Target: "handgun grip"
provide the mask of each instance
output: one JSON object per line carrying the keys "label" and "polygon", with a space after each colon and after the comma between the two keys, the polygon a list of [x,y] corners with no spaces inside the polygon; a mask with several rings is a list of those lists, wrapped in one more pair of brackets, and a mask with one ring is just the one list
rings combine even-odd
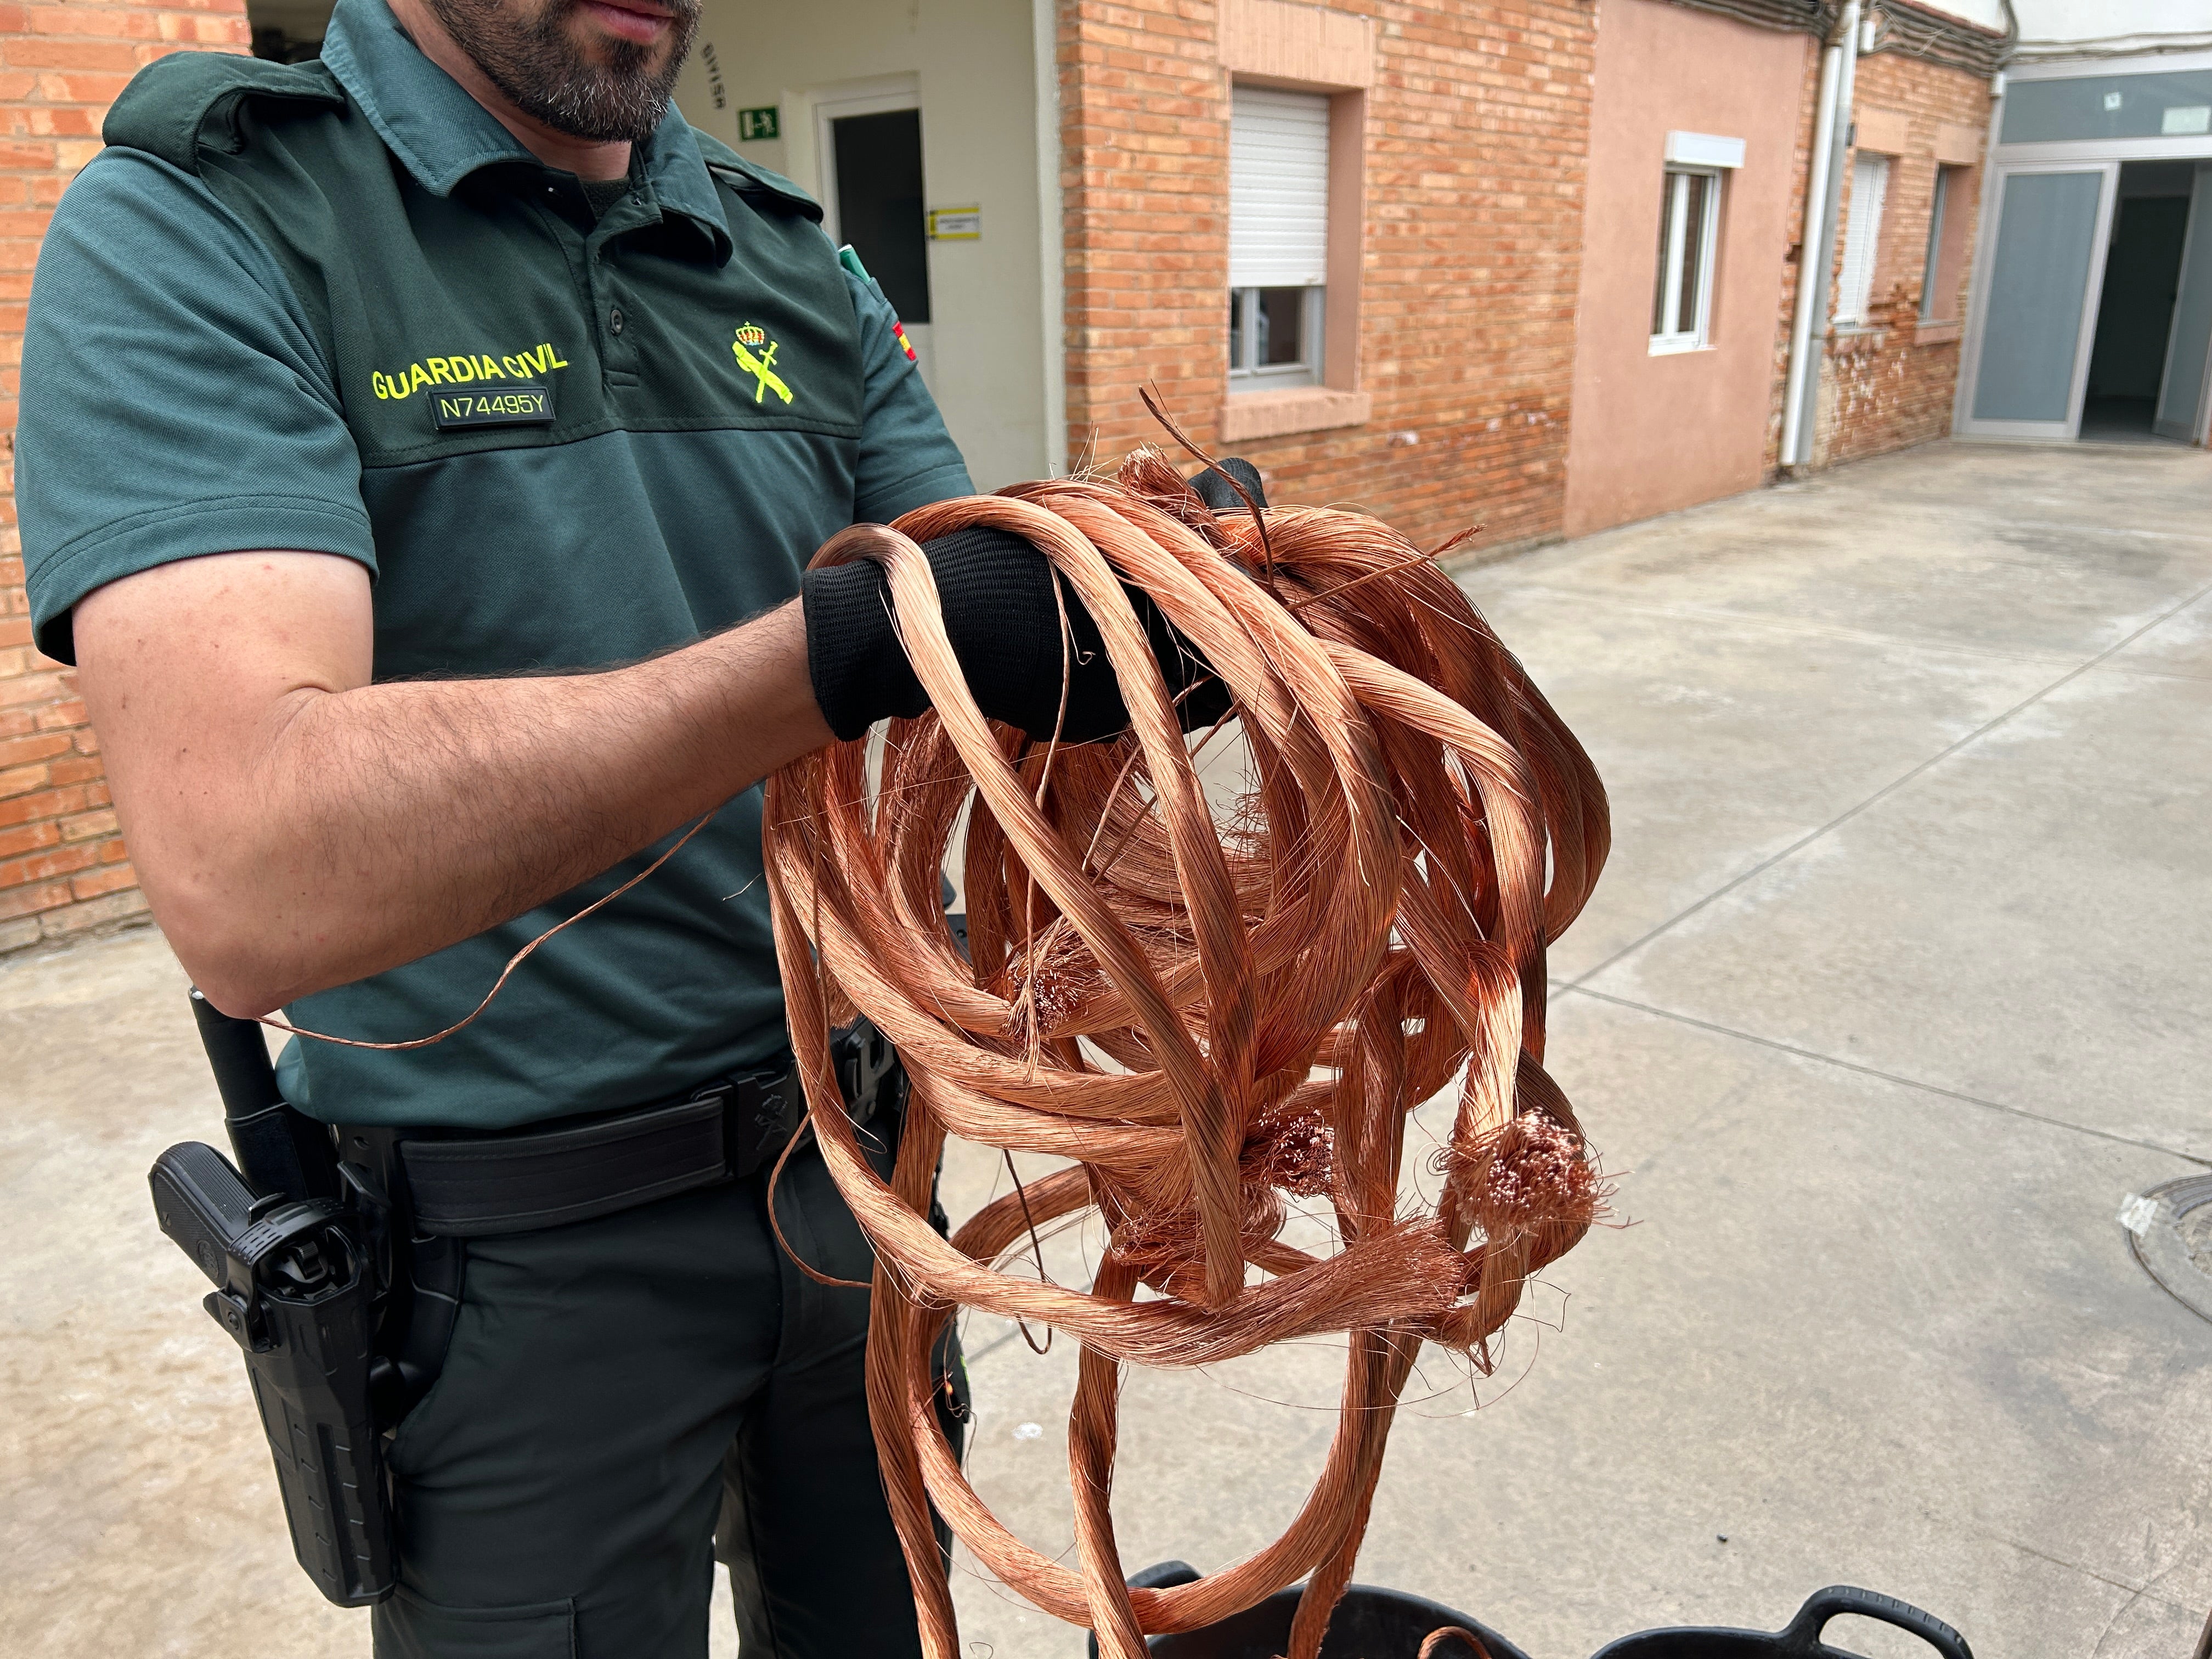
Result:
{"label": "handgun grip", "polygon": [[246,1286],[231,1283],[239,1243],[253,1226],[255,1194],[233,1167],[215,1149],[198,1142],[174,1146],[158,1157],[148,1177],[161,1230],[175,1242],[216,1286],[243,1291]]}

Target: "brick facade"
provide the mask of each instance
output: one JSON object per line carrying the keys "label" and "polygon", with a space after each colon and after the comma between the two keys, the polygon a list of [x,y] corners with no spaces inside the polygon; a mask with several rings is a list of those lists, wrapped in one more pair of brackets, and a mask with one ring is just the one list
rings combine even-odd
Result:
{"label": "brick facade", "polygon": [[[1599,31],[1606,9],[1593,0],[1338,0],[1305,59],[1283,44],[1291,9],[1267,0],[1059,0],[1056,47],[1065,237],[1066,448],[1071,465],[1109,464],[1139,444],[1164,441],[1138,396],[1150,384],[1200,444],[1250,456],[1285,500],[1355,503],[1431,547],[1479,522],[1478,556],[1559,535],[1564,520]],[[1289,52],[1268,75],[1359,91],[1355,122],[1332,129],[1332,169],[1345,161],[1344,132],[1358,138],[1357,230],[1346,252],[1332,225],[1331,280],[1356,267],[1357,378],[1339,374],[1340,335],[1331,323],[1329,386],[1359,422],[1306,430],[1237,416],[1249,436],[1225,435],[1231,69],[1255,51]],[[1940,436],[1948,430],[1967,268],[1956,262],[1957,303],[1919,316],[1930,204],[1938,160],[1962,167],[1948,214],[1969,228],[1977,216],[1989,85],[1974,72],[1883,50],[1860,61],[1855,101],[1860,144],[1894,155],[1869,329],[1832,338],[1823,375],[1814,465],[1827,465]],[[95,739],[66,670],[32,648],[7,471],[0,472],[0,951],[131,919],[145,910],[109,805]],[[31,270],[48,214],[70,179],[95,150],[104,109],[137,67],[169,50],[245,48],[249,33],[241,0],[22,6],[0,3],[0,95],[9,128],[0,145],[0,236],[6,246],[0,466],[12,467],[15,374]],[[1789,238],[1800,234],[1818,83],[1817,50],[1771,94],[1796,101]],[[1799,248],[1790,247],[1779,292],[1765,444],[1767,472],[1776,465]]]}
{"label": "brick facade", "polygon": [[[1235,442],[1289,500],[1356,502],[1430,545],[1480,521],[1489,549],[1558,533],[1562,509],[1595,28],[1589,2],[1407,5],[1351,0],[1336,9],[1372,20],[1376,71],[1365,102],[1359,390],[1372,396],[1372,416],[1359,426]],[[1061,7],[1059,43],[1066,214],[1068,441],[1071,462],[1111,461],[1138,444],[1163,441],[1138,397],[1149,382],[1200,444],[1216,444],[1225,384],[1230,74],[1220,65],[1220,9],[1210,0],[1076,0]]]}
{"label": "brick facade", "polygon": [[0,952],[132,918],[145,909],[110,806],[96,740],[73,689],[74,674],[33,647],[13,500],[14,429],[24,314],[40,242],[52,210],[70,179],[100,148],[99,129],[107,107],[138,67],[175,50],[246,48],[249,31],[241,0],[165,0],[164,3],[0,4],[0,106],[6,125],[0,144]]}
{"label": "brick facade", "polygon": [[[1854,103],[1860,145],[1891,155],[1888,190],[1881,222],[1868,328],[1831,333],[1824,364],[1814,465],[1822,468],[1937,439],[1951,431],[1970,259],[1957,259],[1949,273],[1955,288],[1934,309],[1931,323],[1920,321],[1931,210],[1939,159],[1958,167],[1944,212],[1954,232],[1976,222],[1983,172],[1980,163],[1990,114],[1990,83],[1978,74],[1894,53],[1879,52],[1858,62]],[[1844,220],[1849,220],[1851,156],[1846,156]]]}

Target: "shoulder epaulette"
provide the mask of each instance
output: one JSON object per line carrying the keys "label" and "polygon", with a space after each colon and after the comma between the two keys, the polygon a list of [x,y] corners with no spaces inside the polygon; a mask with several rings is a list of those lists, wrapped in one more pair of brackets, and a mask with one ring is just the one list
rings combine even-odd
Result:
{"label": "shoulder epaulette", "polygon": [[137,73],[110,110],[102,129],[106,143],[144,151],[186,172],[198,173],[199,152],[205,146],[235,153],[243,141],[239,125],[241,110],[248,101],[275,100],[344,107],[346,94],[320,61],[287,64],[229,54],[190,52],[160,58]]}
{"label": "shoulder epaulette", "polygon": [[708,172],[750,204],[799,215],[819,223],[824,217],[823,208],[813,198],[793,182],[742,157],[708,136],[694,131]]}

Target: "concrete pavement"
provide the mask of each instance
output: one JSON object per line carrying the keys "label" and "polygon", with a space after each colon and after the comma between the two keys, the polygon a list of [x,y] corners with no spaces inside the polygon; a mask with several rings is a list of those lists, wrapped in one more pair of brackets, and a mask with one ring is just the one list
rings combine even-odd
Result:
{"label": "concrete pavement", "polygon": [[[1813,1588],[1850,1581],[1915,1601],[1961,1627],[1982,1659],[2163,1659],[2187,1653],[2212,1603],[2212,1328],[2142,1273],[2114,1217],[2128,1194],[2212,1166],[2212,457],[2185,450],[1938,446],[1473,570],[1465,584],[1590,747],[1613,795],[1617,853],[1590,910],[1555,952],[1552,1061],[1620,1183],[1620,1218],[1553,1268],[1488,1381],[1430,1359],[1399,1419],[1360,1576],[1465,1607],[1544,1659],[1577,1659],[1627,1631],[1679,1621],[1778,1626]],[[289,1562],[268,1470],[229,1345],[192,1310],[201,1281],[152,1228],[142,1176],[162,1145],[217,1127],[173,961],[142,933],[0,966],[0,1630],[25,1654],[363,1654],[363,1620],[325,1607]],[[1116,1497],[1126,1559],[1219,1566],[1278,1531],[1317,1468],[1331,1425],[1340,1353],[1317,1342],[1195,1375],[1130,1374]],[[1009,1327],[978,1316],[966,1328],[979,1403],[970,1471],[987,1500],[1048,1553],[1069,1548],[1063,1443],[1073,1350],[1036,1358]],[[962,1564],[957,1589],[973,1659],[1073,1659],[1082,1642]],[[994,1159],[964,1158],[948,1172],[957,1210],[1005,1178]],[[1831,1635],[1875,1656],[1925,1650],[1856,1620]],[[1050,1242],[1049,1269],[1080,1283],[1088,1240]]]}

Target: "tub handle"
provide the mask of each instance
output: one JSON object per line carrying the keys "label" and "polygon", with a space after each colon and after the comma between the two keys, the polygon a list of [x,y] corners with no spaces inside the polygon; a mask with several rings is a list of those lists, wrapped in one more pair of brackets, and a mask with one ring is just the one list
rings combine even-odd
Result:
{"label": "tub handle", "polygon": [[1832,1618],[1847,1613],[1867,1617],[1901,1628],[1920,1638],[1948,1659],[1973,1659],[1969,1647],[1958,1631],[1930,1613],[1895,1598],[1853,1586],[1836,1585],[1814,1591],[1781,1636],[1784,1652],[1808,1659],[1840,1651],[1826,1647],[1820,1638],[1824,1628]]}

